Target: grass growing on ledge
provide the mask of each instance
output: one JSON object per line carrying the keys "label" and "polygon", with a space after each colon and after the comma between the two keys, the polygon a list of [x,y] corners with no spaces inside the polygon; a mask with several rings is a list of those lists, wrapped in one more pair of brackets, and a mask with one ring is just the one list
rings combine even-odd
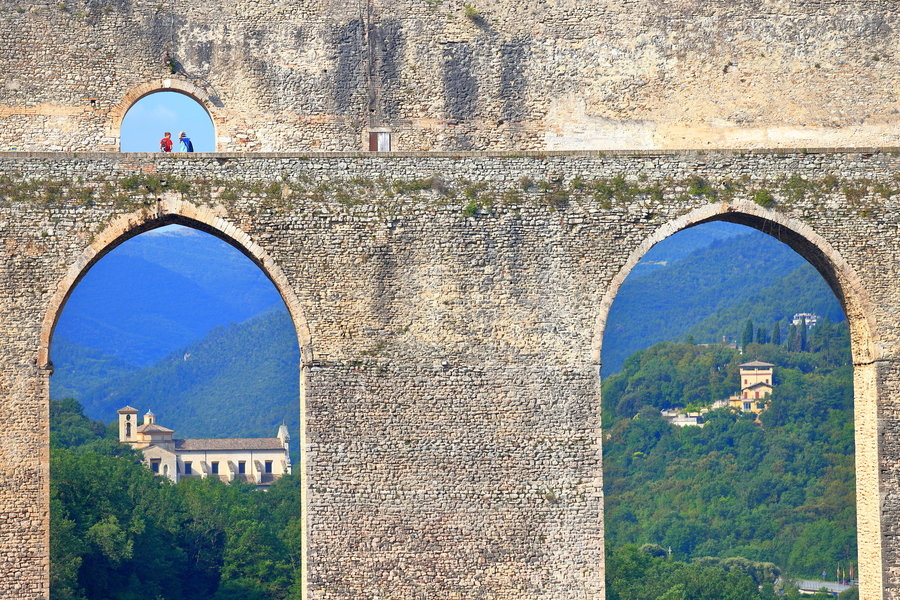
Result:
{"label": "grass growing on ledge", "polygon": [[752,201],[764,208],[772,208],[776,204],[774,196],[769,191],[762,189],[764,190],[759,190],[753,193],[751,197]]}
{"label": "grass growing on ledge", "polygon": [[714,201],[718,195],[716,191],[709,182],[699,176],[694,176],[689,179],[688,192],[691,196],[702,196]]}
{"label": "grass growing on ledge", "polygon": [[198,205],[239,204],[253,214],[281,214],[297,210],[314,214],[368,214],[391,219],[410,211],[429,207],[455,210],[465,218],[495,214],[495,207],[506,207],[514,211],[525,206],[543,206],[554,212],[569,205],[607,209],[640,203],[643,214],[665,214],[651,205],[668,201],[687,208],[701,201],[750,201],[764,208],[778,207],[787,211],[800,204],[814,211],[823,209],[822,200],[836,201],[863,219],[882,213],[880,199],[890,200],[900,194],[900,177],[872,181],[863,179],[847,180],[831,174],[816,180],[792,174],[768,180],[742,179],[710,181],[696,174],[680,180],[625,176],[585,179],[583,174],[567,180],[564,175],[536,180],[527,175],[498,183],[503,187],[489,187],[487,182],[433,175],[409,179],[368,178],[358,175],[348,179],[320,180],[315,183],[303,174],[282,173],[278,178],[235,180],[186,178],[169,173],[132,173],[118,178],[98,176],[93,179],[31,179],[21,173],[0,174],[0,206],[18,202],[46,207],[80,207],[121,212],[146,208],[163,194],[179,193],[183,199]]}

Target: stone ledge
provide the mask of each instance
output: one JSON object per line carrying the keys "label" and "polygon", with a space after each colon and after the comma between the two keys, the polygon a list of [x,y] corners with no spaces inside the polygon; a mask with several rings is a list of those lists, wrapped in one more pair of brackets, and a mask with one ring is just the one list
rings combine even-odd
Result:
{"label": "stone ledge", "polygon": [[566,150],[513,152],[509,151],[469,151],[447,152],[408,151],[400,152],[373,152],[357,151],[335,152],[219,152],[175,153],[167,154],[158,152],[36,152],[0,151],[0,160],[11,159],[115,159],[119,160],[161,158],[170,160],[213,159],[277,159],[286,158],[301,159],[356,158],[497,158],[504,159],[566,157],[580,157],[593,158],[611,156],[626,156],[642,157],[690,155],[707,156],[776,155],[789,155],[888,154],[900,154],[900,146],[882,147],[791,148],[719,149],[699,149],[695,148],[643,150]]}

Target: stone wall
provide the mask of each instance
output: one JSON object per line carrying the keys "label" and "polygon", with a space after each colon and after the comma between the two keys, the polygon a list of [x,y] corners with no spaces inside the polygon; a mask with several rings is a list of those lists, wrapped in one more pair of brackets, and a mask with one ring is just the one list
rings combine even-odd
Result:
{"label": "stone wall", "polygon": [[762,153],[717,152],[462,154],[80,155],[0,154],[0,578],[4,597],[32,599],[47,595],[48,353],[52,328],[69,291],[87,269],[120,241],[153,227],[176,222],[210,231],[235,244],[262,266],[282,292],[297,327],[302,359],[301,437],[306,597],[561,599],[603,598],[603,541],[599,367],[605,315],[628,271],[652,244],[691,224],[718,218],[748,224],[786,241],[816,265],[843,299],[851,325],[856,376],[857,473],[860,559],[864,598],[900,598],[900,545],[895,534],[900,519],[897,362],[900,357],[900,245],[900,155],[896,152],[774,151]]}
{"label": "stone wall", "polygon": [[[894,0],[732,0],[715,2],[572,0],[472,0],[468,14],[461,0],[286,0],[179,2],[148,0],[39,0],[27,3],[1,0],[0,33],[0,150],[117,150],[120,121],[130,105],[142,95],[159,89],[177,89],[202,101],[215,120],[219,151],[363,151],[366,133],[372,126],[393,128],[395,150],[475,150],[872,146],[900,145],[900,69],[898,65],[900,6]],[[175,62],[174,74],[164,63],[166,52]]]}

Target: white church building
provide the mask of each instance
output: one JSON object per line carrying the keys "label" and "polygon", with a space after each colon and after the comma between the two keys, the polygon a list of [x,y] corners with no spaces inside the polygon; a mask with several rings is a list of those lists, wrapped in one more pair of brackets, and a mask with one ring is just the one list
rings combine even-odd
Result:
{"label": "white church building", "polygon": [[155,473],[168,478],[174,482],[187,478],[217,477],[224,482],[230,482],[237,479],[260,486],[269,485],[283,475],[291,472],[288,429],[284,424],[280,425],[276,438],[222,438],[200,439],[173,439],[174,430],[156,424],[153,412],[146,412],[142,425],[137,423],[138,409],[128,406],[118,410],[119,432],[119,441],[142,451],[145,463]]}

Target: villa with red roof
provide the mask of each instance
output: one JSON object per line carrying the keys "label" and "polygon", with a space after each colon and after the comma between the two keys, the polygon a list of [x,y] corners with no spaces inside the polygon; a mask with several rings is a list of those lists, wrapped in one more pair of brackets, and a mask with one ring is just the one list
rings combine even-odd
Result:
{"label": "villa with red roof", "polygon": [[766,409],[766,398],[772,393],[774,364],[758,361],[751,361],[740,365],[741,393],[728,399],[729,406],[743,412],[751,412],[758,415]]}

